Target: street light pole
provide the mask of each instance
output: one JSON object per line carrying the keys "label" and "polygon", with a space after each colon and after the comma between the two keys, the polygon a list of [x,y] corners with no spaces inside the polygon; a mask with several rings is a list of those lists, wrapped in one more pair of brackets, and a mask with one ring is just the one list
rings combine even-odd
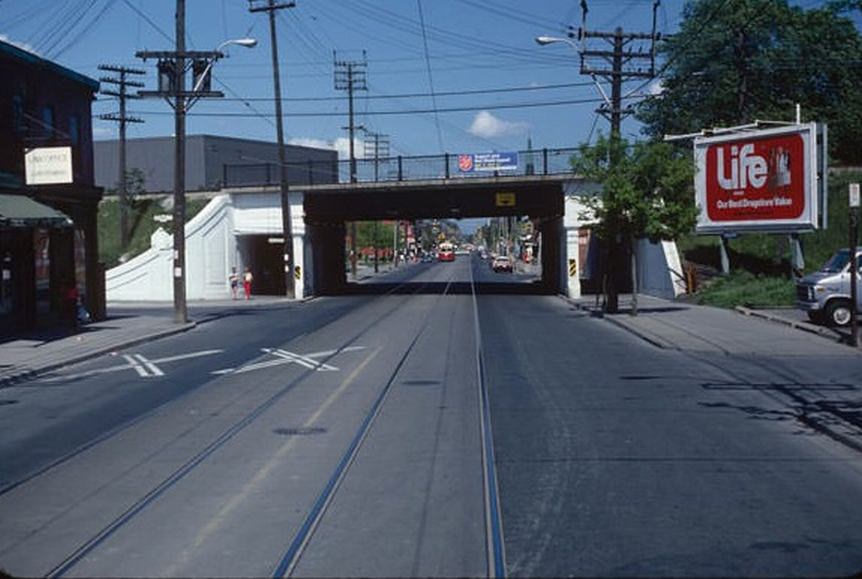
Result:
{"label": "street light pole", "polygon": [[[187,110],[201,97],[222,97],[222,93],[210,90],[207,79],[214,61],[224,56],[220,51],[187,51],[185,44],[185,0],[176,0],[176,51],[138,51],[135,56],[143,59],[154,58],[159,59],[158,91],[140,91],[138,96],[165,98],[174,109],[175,115],[173,221],[173,260],[172,267],[174,310],[175,323],[186,323],[188,319],[186,294],[185,245],[185,118]],[[191,91],[185,91],[185,76],[187,72],[186,59],[191,59],[196,76],[201,75],[195,80]],[[218,49],[231,43],[252,48],[256,43],[254,39],[227,40]],[[198,64],[204,63],[205,67],[198,69]]]}
{"label": "street light pole", "polygon": [[185,277],[185,190],[185,93],[185,0],[177,0],[176,9],[176,55],[174,73],[175,99],[175,146],[173,230],[173,269],[174,321],[179,324],[188,322]]}

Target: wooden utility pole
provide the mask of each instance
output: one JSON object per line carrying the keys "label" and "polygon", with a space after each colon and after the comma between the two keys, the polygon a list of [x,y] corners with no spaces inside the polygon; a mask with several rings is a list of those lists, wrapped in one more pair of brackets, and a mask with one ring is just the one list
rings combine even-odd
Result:
{"label": "wooden utility pole", "polygon": [[[634,111],[629,107],[623,108],[622,84],[625,80],[640,78],[648,79],[655,77],[655,46],[659,36],[656,32],[656,19],[659,0],[654,0],[652,33],[624,33],[622,28],[618,27],[612,32],[588,31],[586,24],[588,9],[586,0],[581,0],[582,16],[582,25],[575,33],[570,31],[569,36],[580,41],[580,72],[593,78],[605,102],[597,111],[608,119],[611,125],[611,165],[619,161],[622,118]],[[610,313],[618,312],[618,291],[615,274],[611,270],[619,256],[621,239],[608,239],[608,256],[604,264],[603,282],[606,297],[605,310]],[[632,260],[631,264],[633,288],[632,315],[637,315],[637,239],[631,239]],[[600,39],[611,45],[612,50],[589,49],[586,45],[589,39]],[[596,77],[603,77],[611,83],[611,95],[608,99]],[[636,41],[647,41],[651,44],[649,50],[634,50],[629,46]],[[601,66],[601,61],[605,61],[611,68]],[[642,67],[636,67],[638,62],[644,62]]]}
{"label": "wooden utility pole", "polygon": [[[357,171],[354,144],[354,134],[356,127],[354,123],[354,91],[359,90],[367,90],[367,79],[366,75],[367,63],[363,52],[363,60],[355,61],[339,60],[334,52],[334,82],[336,90],[347,90],[349,99],[349,124],[347,128],[349,132],[349,149],[350,183],[357,183]],[[352,279],[357,280],[357,262],[356,243],[357,229],[355,220],[350,225],[351,246],[350,251]]]}
{"label": "wooden utility pole", "polygon": [[276,11],[281,9],[292,8],[296,5],[293,1],[276,4],[275,0],[266,0],[266,5],[258,5],[259,0],[249,0],[249,12],[268,12],[269,19],[273,74],[275,105],[281,204],[282,213],[285,295],[289,298],[295,298],[293,238],[290,204],[289,199],[289,185],[284,136],[279,64],[276,29]]}
{"label": "wooden utility pole", "polygon": [[128,80],[127,75],[144,75],[146,71],[121,66],[109,65],[98,65],[99,70],[116,73],[119,77],[100,77],[100,82],[118,86],[117,90],[100,89],[101,94],[118,97],[119,103],[119,113],[112,113],[100,114],[99,119],[118,122],[119,126],[118,184],[118,192],[120,204],[120,245],[122,252],[128,248],[130,237],[130,232],[128,215],[129,211],[129,203],[127,187],[126,138],[126,123],[144,123],[142,119],[127,115],[126,106],[127,99],[139,99],[140,95],[127,93],[128,87],[137,87],[141,88],[145,85],[140,82]]}
{"label": "wooden utility pole", "polygon": [[[135,56],[143,59],[158,58],[158,91],[140,91],[139,96],[164,98],[175,110],[175,149],[173,209],[173,265],[172,269],[175,323],[186,323],[188,319],[186,295],[185,242],[185,149],[186,111],[201,97],[223,97],[221,92],[209,90],[209,75],[212,64],[224,55],[218,51],[187,51],[185,43],[185,0],[176,0],[176,46],[174,51],[138,51]],[[196,79],[191,91],[185,91],[185,76],[189,69],[188,61],[195,70]]]}

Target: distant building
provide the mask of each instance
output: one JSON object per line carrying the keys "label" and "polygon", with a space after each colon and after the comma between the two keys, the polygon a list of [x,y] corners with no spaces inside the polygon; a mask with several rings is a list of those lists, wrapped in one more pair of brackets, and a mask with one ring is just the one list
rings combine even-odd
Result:
{"label": "distant building", "polygon": [[[69,300],[77,290],[89,312],[98,317],[104,313],[104,276],[98,262],[97,212],[103,191],[94,184],[91,104],[99,87],[98,82],[8,43],[0,41],[0,194],[0,333],[10,336],[23,329],[71,321]],[[56,184],[27,185],[25,177],[25,152],[47,147],[66,147],[57,156],[70,160],[70,164],[61,162],[60,178],[52,177]]]}
{"label": "distant building", "polygon": [[[277,143],[210,135],[191,135],[186,137],[186,164],[185,187],[187,191],[212,191],[221,189],[228,181],[234,186],[246,184],[277,183],[278,152]],[[173,137],[152,137],[126,140],[127,168],[140,170],[145,178],[144,187],[147,193],[173,192],[174,142]],[[337,151],[290,145],[286,148],[286,162],[288,166],[288,180],[290,185],[301,185],[336,182],[338,173]],[[95,183],[102,188],[116,190],[119,172],[119,149],[117,140],[95,142]]]}

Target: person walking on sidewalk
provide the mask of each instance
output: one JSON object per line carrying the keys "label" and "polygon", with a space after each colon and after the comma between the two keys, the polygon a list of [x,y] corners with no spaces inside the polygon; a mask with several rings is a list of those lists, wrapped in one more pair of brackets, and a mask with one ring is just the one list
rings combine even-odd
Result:
{"label": "person walking on sidewalk", "polygon": [[246,267],[243,279],[243,286],[245,298],[246,300],[250,300],[253,278],[250,268]]}
{"label": "person walking on sidewalk", "polygon": [[236,271],[236,267],[232,267],[232,271],[229,277],[230,288],[231,288],[232,299],[235,300],[238,298],[239,274]]}

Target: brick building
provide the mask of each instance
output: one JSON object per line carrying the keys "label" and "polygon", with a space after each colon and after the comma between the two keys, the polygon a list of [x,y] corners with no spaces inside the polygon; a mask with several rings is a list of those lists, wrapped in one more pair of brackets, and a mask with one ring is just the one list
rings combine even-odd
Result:
{"label": "brick building", "polygon": [[[98,82],[8,43],[0,41],[0,140],[0,303],[0,334],[11,335],[26,329],[64,323],[70,312],[69,301],[75,287],[84,305],[96,318],[104,315],[104,276],[98,260],[97,212],[103,191],[94,184],[91,104],[99,87]],[[27,185],[25,177],[25,152],[46,147],[68,147],[71,152],[71,177],[58,184]]]}

